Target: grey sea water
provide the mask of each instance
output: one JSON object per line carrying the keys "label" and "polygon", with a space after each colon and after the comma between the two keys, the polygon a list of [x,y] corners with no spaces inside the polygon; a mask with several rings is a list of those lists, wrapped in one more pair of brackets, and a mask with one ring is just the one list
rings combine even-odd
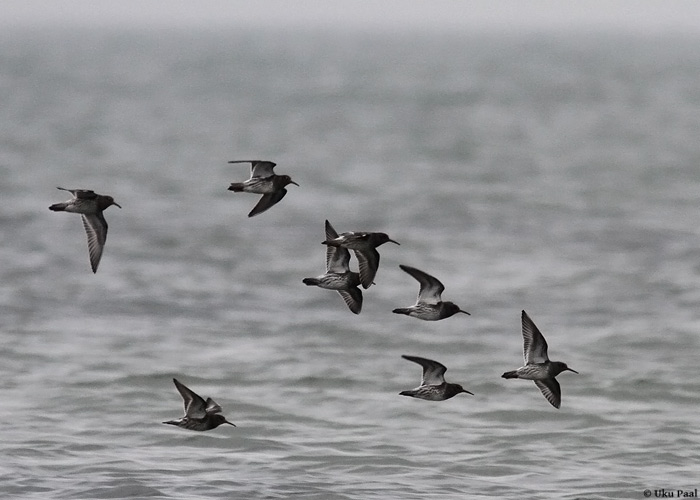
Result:
{"label": "grey sea water", "polygon": [[[600,33],[503,35],[222,31],[11,30],[0,35],[0,238],[0,391],[0,497],[33,499],[194,498],[420,499],[425,498],[644,498],[644,491],[700,489],[700,436],[698,356],[700,345],[700,55],[697,37]],[[327,217],[338,231],[384,231],[402,244],[380,246],[381,265],[359,316],[352,315],[335,292],[304,286],[300,280],[324,272],[323,222]],[[501,373],[522,365],[521,309],[527,311],[547,338],[550,356],[581,372],[561,374],[562,408],[553,409],[530,381],[500,379]],[[90,271],[84,232],[77,215],[49,212],[48,205],[67,199],[56,187],[95,189],[123,205],[105,211],[110,234],[97,275]],[[252,219],[245,217],[259,197],[225,190],[230,182],[247,178],[248,166],[226,164],[231,159],[271,159],[298,183],[276,207]],[[437,276],[447,286],[444,296],[472,313],[432,323],[391,314],[391,309],[414,303],[418,284],[397,265],[411,265]],[[160,423],[182,415],[182,403],[171,378],[220,403],[236,426],[195,434]],[[448,366],[447,378],[475,393],[435,404],[397,396],[419,384],[421,368],[400,358],[401,353],[433,358]]]}

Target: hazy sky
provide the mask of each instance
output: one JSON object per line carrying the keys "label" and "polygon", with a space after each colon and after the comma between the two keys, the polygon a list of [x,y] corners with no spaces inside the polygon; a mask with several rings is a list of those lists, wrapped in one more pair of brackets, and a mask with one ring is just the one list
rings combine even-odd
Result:
{"label": "hazy sky", "polygon": [[7,26],[87,25],[96,27],[119,25],[181,26],[204,25],[216,26],[279,27],[316,26],[350,28],[365,27],[372,29],[398,29],[405,27],[432,29],[491,29],[522,30],[547,28],[566,30],[600,28],[641,31],[700,31],[700,1],[696,0],[298,0],[1,0],[0,25]]}

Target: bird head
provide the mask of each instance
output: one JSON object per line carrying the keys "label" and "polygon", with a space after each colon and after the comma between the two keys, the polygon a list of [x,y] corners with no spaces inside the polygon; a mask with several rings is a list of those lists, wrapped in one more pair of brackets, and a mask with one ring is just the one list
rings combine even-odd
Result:
{"label": "bird head", "polygon": [[450,302],[444,302],[444,307],[446,312],[448,313],[447,316],[448,317],[458,313],[463,313],[469,315],[470,315],[470,313],[461,309],[457,304]]}
{"label": "bird head", "polygon": [[109,196],[104,196],[104,200],[103,202],[104,208],[101,209],[103,210],[107,208],[112,205],[115,205],[121,209],[122,208],[119,204],[114,201],[113,197]]}
{"label": "bird head", "polygon": [[285,186],[289,184],[293,184],[299,186],[299,184],[293,181],[289,175],[281,175],[279,176],[278,177],[279,181],[282,186]]}
{"label": "bird head", "polygon": [[386,233],[380,233],[371,233],[370,239],[374,240],[375,246],[378,246],[383,244],[387,242],[391,242],[400,245],[397,241],[391,239]]}
{"label": "bird head", "polygon": [[577,374],[580,373],[568,367],[566,363],[562,362],[552,362],[552,364],[556,372],[556,374],[555,375],[560,373],[564,371],[571,371]]}
{"label": "bird head", "polygon": [[213,416],[212,414],[212,423],[214,424],[214,428],[220,426],[218,425],[227,424],[236,427],[235,424],[232,423],[226,420],[226,418],[222,415],[218,414],[214,414]]}
{"label": "bird head", "polygon": [[465,390],[460,384],[449,384],[449,389],[448,389],[452,394],[452,396],[462,393],[466,393],[471,395],[475,395],[469,391]]}

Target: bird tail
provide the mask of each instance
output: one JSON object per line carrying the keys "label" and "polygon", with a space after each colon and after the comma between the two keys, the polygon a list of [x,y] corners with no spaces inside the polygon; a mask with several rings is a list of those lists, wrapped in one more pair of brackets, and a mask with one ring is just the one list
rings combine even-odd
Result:
{"label": "bird tail", "polygon": [[515,378],[519,378],[517,374],[517,371],[511,371],[503,373],[502,378],[509,379]]}
{"label": "bird tail", "polygon": [[303,283],[308,286],[318,286],[319,284],[320,283],[318,279],[314,278],[305,278],[304,280],[303,278]]}
{"label": "bird tail", "polygon": [[240,192],[243,191],[244,186],[243,183],[231,183],[228,189],[229,190],[236,192]]}
{"label": "bird tail", "polygon": [[392,311],[393,313],[400,314],[408,315],[410,314],[410,310],[406,308],[397,308]]}
{"label": "bird tail", "polygon": [[67,207],[67,203],[58,203],[50,206],[49,209],[53,211],[65,211],[66,205]]}

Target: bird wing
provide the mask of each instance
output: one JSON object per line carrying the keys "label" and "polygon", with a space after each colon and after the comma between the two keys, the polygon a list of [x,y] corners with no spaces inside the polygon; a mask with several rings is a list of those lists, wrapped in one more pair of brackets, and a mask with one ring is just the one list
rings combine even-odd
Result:
{"label": "bird wing", "polygon": [[423,367],[423,372],[421,385],[439,385],[445,382],[444,375],[447,369],[445,366],[438,362],[424,358],[415,356],[402,355],[403,358],[419,364]]}
{"label": "bird wing", "polygon": [[326,255],[326,273],[344,273],[349,271],[349,267],[350,253],[346,248],[340,247],[327,246]]}
{"label": "bird wing", "polygon": [[254,160],[236,160],[227,162],[230,164],[241,163],[251,163],[251,178],[258,177],[266,178],[274,175],[274,170],[273,170],[276,165],[276,163],[268,161]]}
{"label": "bird wing", "polygon": [[207,413],[206,409],[208,404],[201,397],[181,383],[177,379],[173,379],[174,384],[183,398],[185,411],[185,416],[191,418],[196,418],[200,419],[205,417]]}
{"label": "bird wing", "polygon": [[205,411],[207,415],[223,412],[221,406],[212,399],[208,397],[205,403]]}
{"label": "bird wing", "polygon": [[441,302],[441,294],[444,290],[444,285],[436,278],[422,271],[412,267],[404,265],[400,265],[399,267],[418,281],[420,285],[417,302],[421,302],[429,304],[436,304]]}
{"label": "bird wing", "polygon": [[554,377],[534,381],[537,386],[540,390],[544,396],[554,407],[558,409],[560,407],[561,395],[560,385]]}
{"label": "bird wing", "polygon": [[366,289],[372,285],[377,271],[380,259],[380,254],[373,248],[365,250],[354,250],[356,256],[358,261],[360,278],[362,286]]}
{"label": "bird wing", "polygon": [[359,314],[361,311],[363,301],[363,297],[362,292],[358,287],[352,287],[346,290],[338,290],[338,292],[341,296],[350,310],[355,314]]}
{"label": "bird wing", "polygon": [[276,165],[276,163],[268,161],[253,161],[251,167],[251,177],[258,177],[265,178],[270,177],[274,175],[274,168]]}
{"label": "bird wing", "polygon": [[286,189],[283,188],[279,190],[272,193],[268,193],[263,195],[255,206],[248,215],[248,217],[252,217],[261,213],[267,210],[273,206],[281,200],[287,193]]}
{"label": "bird wing", "polygon": [[[337,260],[335,249],[337,247],[332,247],[331,245],[327,245],[326,252],[326,269],[329,273],[333,261]],[[338,234],[328,220],[325,220],[325,242],[338,238]]]}
{"label": "bird wing", "polygon": [[[346,273],[349,269],[349,264],[350,256],[349,252],[346,248],[327,245],[326,252],[326,273]],[[326,241],[332,240],[337,238],[338,234],[327,219],[325,222],[325,231]]]}
{"label": "bird wing", "polygon": [[94,273],[96,272],[101,258],[106,240],[108,226],[101,211],[94,214],[81,214],[83,225],[87,235],[88,248],[91,266]]}
{"label": "bird wing", "polygon": [[68,189],[60,187],[57,187],[57,189],[66,191],[71,193],[75,199],[96,199],[98,195],[94,191],[90,190],[76,189]]}
{"label": "bird wing", "polygon": [[524,340],[524,348],[523,348],[525,363],[534,363],[538,364],[543,363],[549,360],[547,353],[548,347],[546,342],[542,334],[524,310],[522,312],[522,332]]}
{"label": "bird wing", "polygon": [[330,240],[334,239],[338,237],[338,233],[337,232],[328,220],[325,220],[325,232],[326,240]]}

